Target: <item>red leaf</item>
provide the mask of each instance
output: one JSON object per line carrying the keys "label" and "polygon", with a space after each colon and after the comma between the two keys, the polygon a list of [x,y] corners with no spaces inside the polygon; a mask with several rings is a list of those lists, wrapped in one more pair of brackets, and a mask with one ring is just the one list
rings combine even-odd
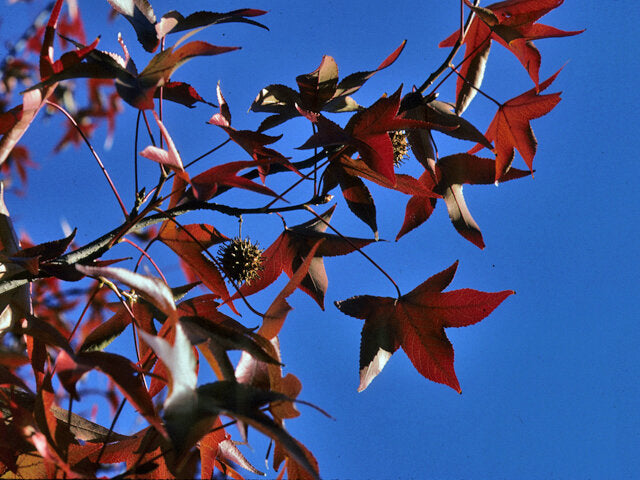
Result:
{"label": "red leaf", "polygon": [[[426,221],[432,213],[436,204],[436,198],[430,198],[422,196],[414,195],[408,201],[405,211],[405,216],[403,224],[396,237],[396,241],[400,238]],[[433,175],[430,170],[425,170],[418,180],[428,188],[434,189],[436,185],[433,179]]]}
{"label": "red leaf", "polygon": [[159,232],[158,239],[173,249],[179,254],[182,249],[196,248],[200,251],[222,242],[229,240],[229,238],[218,231],[215,227],[205,224],[191,224],[178,227],[175,223],[167,221]]}
{"label": "red leaf", "polygon": [[41,47],[40,56],[40,73],[41,79],[44,79],[53,73],[52,69],[53,59],[53,44],[58,20],[63,2],[63,0],[57,0],[52,10],[47,24],[45,30],[45,32]]}
{"label": "red leaf", "polygon": [[375,205],[373,199],[369,190],[361,179],[356,176],[347,173],[345,168],[342,168],[339,162],[333,161],[325,170],[323,177],[323,192],[326,196],[335,186],[339,185],[349,208],[353,213],[370,227],[374,234],[375,239],[378,240],[378,234]]}
{"label": "red leaf", "polygon": [[[478,14],[474,18],[464,39],[465,48],[465,56],[470,55],[470,59],[462,65],[457,85],[457,102],[456,109],[460,114],[472,99],[475,90],[466,85],[464,77],[476,87],[479,87],[489,50],[489,41],[495,40],[510,50],[526,69],[538,89],[539,81],[540,54],[531,41],[536,39],[577,35],[585,31],[564,31],[535,23],[540,18],[562,4],[564,0],[509,0],[492,4],[483,8],[473,8]],[[452,47],[459,37],[459,32],[456,32],[440,43],[440,47]]]}
{"label": "red leaf", "polygon": [[[184,82],[173,81],[175,82],[169,82],[164,85],[162,91],[163,99],[184,105],[190,108],[194,108],[194,104],[198,102],[204,103],[211,106],[216,106],[201,97],[194,87]],[[160,94],[160,90],[156,90],[154,97],[159,98]]]}
{"label": "red leaf", "polygon": [[146,147],[140,154],[141,156],[167,166],[172,170],[178,172],[184,172],[184,169],[181,158],[174,143],[172,138],[164,125],[161,121],[154,109],[153,114],[162,136],[167,146],[166,150],[152,145]]}
{"label": "red leaf", "polygon": [[280,331],[288,313],[292,308],[286,300],[300,285],[303,279],[308,275],[309,269],[313,261],[317,251],[324,239],[320,238],[313,246],[302,263],[291,277],[287,284],[270,305],[264,316],[263,323],[257,333],[269,341],[276,336]]}
{"label": "red leaf", "polygon": [[[0,164],[2,164],[10,154],[16,144],[22,137],[46,100],[55,91],[55,86],[51,85],[41,90],[37,89],[28,91],[23,94],[23,101],[22,106],[17,107],[4,114],[1,121],[0,126],[4,135],[0,141]],[[6,117],[7,114],[11,114]]]}
{"label": "red leaf", "polygon": [[355,114],[349,121],[344,130],[323,117],[319,117],[317,122],[318,132],[311,137],[299,148],[303,149],[336,145],[350,145],[360,153],[362,159],[370,169],[384,177],[392,185],[396,185],[396,179],[394,171],[394,154],[392,142],[387,132],[408,129],[431,128],[436,126],[430,122],[405,118],[399,114],[401,87],[390,97],[383,97],[377,101],[370,107]]}
{"label": "red leaf", "polygon": [[[471,215],[462,193],[462,184],[489,184],[494,183],[495,161],[465,153],[443,157],[436,165],[436,175],[427,170],[420,176],[420,181],[425,187],[441,194],[446,204],[451,221],[458,232],[465,238],[481,249],[485,246],[480,229]],[[406,206],[404,223],[396,237],[396,240],[426,221],[434,210],[436,203],[436,199],[414,194]],[[517,169],[513,169],[503,177],[503,181],[529,176],[529,172]],[[434,177],[438,179],[436,183]]]}
{"label": "red leaf", "polygon": [[418,195],[438,198],[439,196],[415,178],[405,174],[396,174],[396,184],[391,184],[387,178],[369,168],[362,160],[349,158],[348,156],[344,155],[338,159],[346,174],[354,176],[358,176],[371,181],[386,188],[390,188],[409,195]]}
{"label": "red leaf", "polygon": [[362,335],[360,358],[360,391],[364,390],[381,370],[394,352],[401,346],[421,375],[430,380],[447,385],[459,392],[461,391],[453,366],[454,354],[453,348],[445,333],[444,328],[466,326],[479,322],[491,313],[503,300],[515,292],[509,291],[490,293],[467,289],[441,293],[451,281],[457,267],[457,261],[451,267],[433,276],[410,292],[397,299],[387,297],[359,296],[335,303],[344,314],[365,320]]}
{"label": "red leaf", "polygon": [[221,92],[220,85],[217,85],[217,94],[220,105],[220,113],[213,115],[209,121],[212,124],[224,129],[232,140],[244,149],[257,162],[258,170],[263,184],[271,163],[284,165],[291,170],[299,174],[296,168],[280,153],[275,150],[264,146],[275,142],[283,136],[271,136],[258,132],[246,130],[237,130],[230,126],[231,116],[229,108]]}
{"label": "red leaf", "polygon": [[[517,149],[532,172],[533,170],[532,164],[537,148],[537,141],[529,122],[534,119],[545,115],[555,107],[560,101],[560,93],[540,95],[555,79],[560,72],[559,69],[555,74],[540,84],[538,90],[534,88],[506,102],[499,107],[485,135],[487,139],[495,141],[496,166],[495,175],[495,181],[499,181],[508,172],[514,157],[514,149]],[[474,153],[480,150],[481,146],[477,145],[469,153]]]}
{"label": "red leaf", "polygon": [[273,163],[271,159],[263,159],[256,161],[238,161],[226,163],[219,166],[213,167],[194,177],[191,181],[195,197],[199,200],[204,202],[212,198],[216,193],[220,185],[244,189],[271,196],[278,197],[276,193],[267,187],[254,182],[245,177],[236,175],[241,170],[253,167],[262,167],[267,166]]}
{"label": "red leaf", "polygon": [[265,475],[251,465],[237,447],[236,444],[225,431],[219,417],[216,419],[211,432],[204,436],[200,441],[201,478],[212,478],[214,467],[224,462],[224,470],[229,475],[228,469],[232,469],[231,465],[235,464],[257,475]]}

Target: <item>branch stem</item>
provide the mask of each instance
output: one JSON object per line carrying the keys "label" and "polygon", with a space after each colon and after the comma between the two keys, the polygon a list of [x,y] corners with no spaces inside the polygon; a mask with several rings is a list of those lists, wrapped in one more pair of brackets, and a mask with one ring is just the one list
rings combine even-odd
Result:
{"label": "branch stem", "polygon": [[117,190],[101,160],[91,143],[76,121],[66,109],[54,102],[47,100],[46,103],[63,113],[76,129],[83,139],[96,160],[116,198],[125,217],[128,218],[128,212]]}
{"label": "branch stem", "polygon": [[[427,79],[417,90],[419,93],[424,94],[427,88],[429,88],[441,74],[445,72],[463,44],[464,39],[475,14],[472,10],[469,15],[463,29],[461,27],[459,37],[446,58],[443,62]],[[477,6],[479,4],[479,0],[475,0],[473,5]]]}
{"label": "branch stem", "polygon": [[398,286],[391,276],[369,256],[365,253],[357,246],[346,237],[329,223],[314,211],[310,206],[306,205],[305,209],[311,213],[319,220],[324,223],[327,227],[333,231],[340,237],[348,243],[363,256],[377,269],[392,283],[396,290],[399,298],[402,296],[401,292]]}

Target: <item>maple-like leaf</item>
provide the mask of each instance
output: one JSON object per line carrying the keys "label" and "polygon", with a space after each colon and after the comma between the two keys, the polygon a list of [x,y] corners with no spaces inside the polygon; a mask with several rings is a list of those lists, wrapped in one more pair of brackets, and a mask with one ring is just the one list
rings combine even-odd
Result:
{"label": "maple-like leaf", "polygon": [[365,82],[377,72],[391,65],[398,58],[407,41],[403,41],[375,70],[352,73],[338,82],[338,68],[334,59],[330,56],[325,55],[317,69],[307,74],[299,75],[296,79],[299,89],[299,93],[287,86],[278,84],[270,85],[262,89],[251,105],[251,109],[255,112],[275,113],[263,121],[258,130],[263,131],[276,126],[290,119],[301,115],[303,110],[318,114],[322,111],[337,112],[344,112],[362,110],[362,107],[350,96],[361,88]]}
{"label": "maple-like leaf", "polygon": [[[435,174],[428,170],[423,173],[419,179],[426,189],[430,189],[440,194],[445,202],[452,223],[460,235],[481,249],[485,247],[484,241],[479,227],[471,215],[463,195],[463,184],[494,184],[495,166],[495,160],[484,158],[465,153],[442,157],[435,166]],[[436,206],[437,198],[417,194],[411,197],[406,206],[404,223],[396,237],[396,240],[423,223],[428,219]],[[512,168],[501,180],[506,181],[530,175],[527,171]]]}
{"label": "maple-like leaf", "polygon": [[[212,116],[208,122],[221,128],[229,135],[230,139],[244,149],[253,159],[256,163],[252,166],[257,166],[260,177],[264,184],[265,178],[269,171],[269,164],[280,164],[299,174],[296,168],[291,164],[287,158],[275,150],[266,146],[278,141],[282,136],[270,136],[258,131],[240,130],[231,127],[231,116],[230,109],[222,93],[219,82],[217,88],[217,97],[220,111]],[[241,178],[238,185],[256,185],[245,178]],[[276,195],[265,187],[261,193]],[[238,162],[231,162],[229,165],[234,164]]]}
{"label": "maple-like leaf", "polygon": [[[560,92],[543,95],[539,94],[550,86],[560,72],[560,70],[540,84],[538,89],[534,88],[508,101],[501,105],[488,128],[485,137],[491,141],[495,141],[496,166],[495,181],[500,181],[509,170],[514,157],[514,149],[517,149],[531,171],[533,171],[532,163],[537,149],[537,141],[530,124],[531,120],[544,116],[554,108],[560,101]],[[477,145],[469,153],[474,153],[480,150],[483,146]]]}
{"label": "maple-like leaf", "polygon": [[[412,129],[425,129],[432,128],[437,125],[430,122],[405,118],[399,114],[401,87],[389,97],[383,97],[378,100],[370,107],[353,115],[344,129],[319,114],[316,123],[319,131],[313,135],[299,148],[304,149],[340,145],[347,145],[352,147],[360,153],[362,160],[374,171],[385,177],[394,186],[396,182],[394,167],[394,151],[392,142],[388,133],[392,131]],[[444,125],[440,128],[449,128]]]}
{"label": "maple-like leaf", "polygon": [[515,292],[508,290],[492,293],[469,289],[442,292],[453,279],[458,263],[456,261],[452,266],[433,276],[408,293],[399,298],[381,297],[366,295],[335,302],[336,306],[345,314],[365,320],[362,335],[360,355],[360,383],[358,391],[364,390],[383,368],[393,353],[401,346],[418,372],[430,380],[447,385],[461,393],[460,386],[454,370],[454,350],[445,333],[445,328],[467,326],[479,322],[491,313],[502,301]]}
{"label": "maple-like leaf", "polygon": [[[471,101],[482,81],[491,41],[497,41],[511,51],[526,69],[537,88],[539,84],[539,70],[541,62],[541,55],[531,40],[554,37],[560,37],[576,35],[585,31],[564,31],[545,25],[536,23],[537,20],[562,4],[564,0],[507,0],[484,7],[473,7],[468,1],[464,2],[473,8],[476,14],[464,38],[465,56],[470,58],[460,67],[460,76],[457,83],[457,96],[456,112],[461,114]],[[439,44],[440,47],[453,47],[461,34],[457,31]]]}
{"label": "maple-like leaf", "polygon": [[283,271],[291,278],[303,261],[318,240],[324,240],[318,248],[306,274],[298,287],[313,298],[323,310],[324,308],[324,296],[328,285],[328,281],[322,257],[344,255],[350,253],[369,244],[375,240],[350,237],[341,237],[337,235],[326,233],[327,226],[335,209],[335,205],[321,216],[324,221],[315,219],[287,229],[262,253],[263,261],[263,268],[258,279],[242,286],[239,291],[231,299],[236,299],[241,295],[248,296],[265,288],[275,281]]}
{"label": "maple-like leaf", "polygon": [[192,178],[191,182],[194,196],[198,200],[203,202],[212,199],[221,187],[239,188],[275,197],[279,195],[269,188],[252,181],[246,177],[237,175],[238,171],[253,167],[264,168],[275,162],[270,159],[265,159],[257,161],[236,161],[213,167],[203,172]]}
{"label": "maple-like leaf", "polygon": [[[362,179],[366,179],[386,188],[392,189],[410,195],[416,195],[428,197],[440,197],[440,195],[432,191],[423,183],[407,174],[395,174],[395,184],[391,183],[386,177],[371,169],[363,160],[351,158],[348,154],[339,152],[330,157],[331,162],[323,174],[323,185],[322,194],[326,196],[330,191],[339,186],[349,209],[372,229],[376,240],[378,239],[378,235],[375,204],[371,193]],[[416,132],[426,132],[423,130],[416,130]]]}

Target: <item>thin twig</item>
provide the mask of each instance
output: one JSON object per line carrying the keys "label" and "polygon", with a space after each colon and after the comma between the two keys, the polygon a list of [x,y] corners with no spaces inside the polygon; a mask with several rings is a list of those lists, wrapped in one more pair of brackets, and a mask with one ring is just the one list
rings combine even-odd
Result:
{"label": "thin twig", "polygon": [[88,310],[92,303],[94,298],[102,287],[99,283],[91,294],[77,321],[74,326],[67,339],[70,343],[74,335],[84,316]]}
{"label": "thin twig", "polygon": [[323,223],[349,244],[362,255],[388,279],[394,286],[398,294],[398,299],[402,296],[401,292],[398,286],[391,276],[381,267],[369,256],[365,253],[357,246],[347,237],[346,237],[340,232],[335,228],[327,221],[315,212],[310,206],[306,205],[305,209],[311,213],[319,220]]}
{"label": "thin twig", "polygon": [[124,214],[126,219],[129,215],[116,188],[103,164],[94,148],[80,127],[72,116],[61,106],[48,100],[45,102],[63,113],[77,130],[87,145],[97,162],[111,188]]}
{"label": "thin twig", "polygon": [[[459,37],[449,54],[443,62],[427,79],[417,90],[419,93],[423,94],[435,81],[444,71],[446,71],[449,65],[458,52],[462,45],[467,32],[470,26],[475,13],[473,11],[469,14],[463,30],[461,28]],[[479,0],[475,0],[473,5],[477,6],[479,4]]]}
{"label": "thin twig", "polygon": [[101,449],[97,458],[95,464],[99,466],[100,465],[100,461],[103,455],[108,444],[109,437],[114,430],[116,422],[119,418],[126,403],[126,398],[123,398],[118,408],[112,421]]}
{"label": "thin twig", "polygon": [[134,242],[126,238],[122,238],[121,242],[125,242],[131,245],[139,251],[140,251],[142,256],[146,257],[154,267],[164,282],[168,285],[168,283],[165,277],[160,269],[153,259],[148,255],[149,254]]}
{"label": "thin twig", "polygon": [[142,110],[143,119],[144,119],[148,134],[151,142],[153,146],[156,146],[156,144],[148,119],[146,115],[146,111]]}
{"label": "thin twig", "polygon": [[138,146],[139,130],[140,118],[143,110],[138,110],[135,132],[134,143],[134,172],[135,190],[136,200],[139,191],[138,174]]}
{"label": "thin twig", "polygon": [[465,78],[461,73],[457,71],[457,67],[453,66],[449,67],[457,74],[459,78],[460,78],[467,84],[477,92],[479,93],[486,98],[493,102],[499,107],[503,106],[502,105],[501,103],[474,85]]}

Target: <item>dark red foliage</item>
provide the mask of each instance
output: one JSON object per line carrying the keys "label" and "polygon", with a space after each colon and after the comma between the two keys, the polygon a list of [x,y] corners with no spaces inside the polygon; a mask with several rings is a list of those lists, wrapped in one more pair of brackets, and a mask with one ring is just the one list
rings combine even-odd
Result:
{"label": "dark red foliage", "polygon": [[337,302],[335,306],[348,315],[365,320],[362,335],[360,358],[360,391],[364,390],[381,370],[394,352],[401,346],[419,372],[428,379],[447,385],[461,393],[460,387],[453,366],[454,349],[446,336],[444,328],[468,326],[478,322],[487,316],[507,297],[516,292],[510,291],[488,293],[469,289],[465,289],[442,293],[452,280],[458,265],[457,261],[449,268],[433,276],[407,294],[399,298],[379,297],[364,295]]}
{"label": "dark red foliage", "polygon": [[[315,71],[296,76],[296,89],[277,83],[261,89],[250,110],[271,114],[256,128],[236,128],[218,82],[215,106],[199,94],[211,89],[212,74],[208,69],[191,84],[173,78],[178,68],[191,58],[213,56],[240,49],[190,38],[208,26],[236,23],[267,29],[255,19],[267,12],[249,7],[226,12],[199,11],[184,15],[174,10],[157,17],[150,0],[107,0],[113,11],[129,22],[147,58],[132,58],[121,35],[121,55],[97,49],[99,37],[88,45],[81,3],[59,0],[48,5],[0,63],[0,170],[4,177],[0,187],[0,478],[106,478],[115,464],[122,478],[193,478],[226,476],[237,480],[264,474],[241,453],[250,428],[271,439],[273,477],[312,480],[320,479],[320,464],[311,451],[286,431],[285,422],[300,416],[300,396],[303,376],[286,371],[278,337],[293,309],[290,296],[302,289],[323,311],[329,282],[323,259],[354,253],[363,257],[363,266],[395,287],[398,297],[362,295],[334,303],[343,314],[365,320],[361,335],[359,391],[366,388],[400,347],[423,377],[461,391],[454,367],[454,351],[444,329],[477,324],[499,306],[514,291],[487,292],[466,288],[444,292],[454,277],[458,262],[403,295],[388,269],[399,267],[391,261],[378,263],[363,248],[378,240],[378,216],[380,187],[409,197],[396,241],[428,220],[440,198],[458,234],[482,249],[486,244],[462,194],[463,185],[488,185],[531,175],[537,143],[529,122],[550,112],[560,101],[560,93],[543,94],[560,73],[539,82],[540,54],[532,40],[580,34],[543,25],[538,20],[562,4],[562,0],[505,0],[485,7],[463,0],[470,14],[464,36],[457,32],[439,44],[454,50],[423,84],[402,97],[402,86],[365,108],[352,97],[375,73],[393,66],[405,47],[405,40],[375,68],[340,77],[335,59],[325,54]],[[70,145],[96,161],[121,208],[124,220],[99,232],[80,231],[34,245],[27,235],[17,236],[30,218],[13,218],[3,198],[17,178],[26,187],[34,142],[56,130],[54,153],[61,153]],[[482,85],[492,41],[504,45],[524,65],[535,87],[499,105],[485,134],[462,115]],[[192,148],[174,133],[173,109],[164,108],[165,99],[195,110],[217,107],[208,123],[227,139],[191,161]],[[293,159],[272,146],[284,136],[263,133],[297,116],[312,133],[300,149],[314,149],[313,156]],[[116,141],[132,145],[131,158],[108,158],[94,140],[106,124],[105,150]],[[285,227],[264,252],[257,245],[268,233],[252,219],[270,216]],[[439,98],[441,84],[424,93],[439,78],[458,75],[455,104]],[[342,233],[354,216],[370,227],[374,238],[351,237]],[[117,417],[127,403],[146,424],[118,434],[127,427]],[[338,186],[347,208],[342,225],[330,223],[337,205],[331,201]],[[64,124],[39,124],[39,112],[65,112]],[[54,174],[61,164],[36,157],[41,168],[52,168],[51,188],[65,189]],[[138,114],[129,131],[115,127],[121,113]],[[450,154],[450,141],[473,142],[470,152]],[[423,174],[416,178],[401,166],[412,155]],[[94,393],[107,400],[106,415],[86,397]],[[99,228],[105,201],[91,198]],[[530,170],[510,168],[517,149]],[[201,365],[213,372],[217,381],[201,384]],[[337,272],[359,282],[369,270]],[[223,215],[239,218],[241,229],[220,220]],[[284,273],[289,277],[277,290],[267,289]],[[495,155],[495,159],[474,156],[483,147]],[[456,67],[453,58],[464,44],[464,57]],[[111,178],[112,160],[120,163],[117,177]],[[206,120],[190,116],[179,120],[185,124]],[[29,127],[36,133],[17,145]],[[409,236],[401,248],[416,248]],[[403,208],[391,208],[399,222]],[[138,166],[141,157],[157,162]],[[441,133],[449,142],[437,148]],[[132,179],[120,178],[123,171],[132,172]],[[97,375],[107,383],[87,381]],[[173,283],[186,276],[187,285]]]}

